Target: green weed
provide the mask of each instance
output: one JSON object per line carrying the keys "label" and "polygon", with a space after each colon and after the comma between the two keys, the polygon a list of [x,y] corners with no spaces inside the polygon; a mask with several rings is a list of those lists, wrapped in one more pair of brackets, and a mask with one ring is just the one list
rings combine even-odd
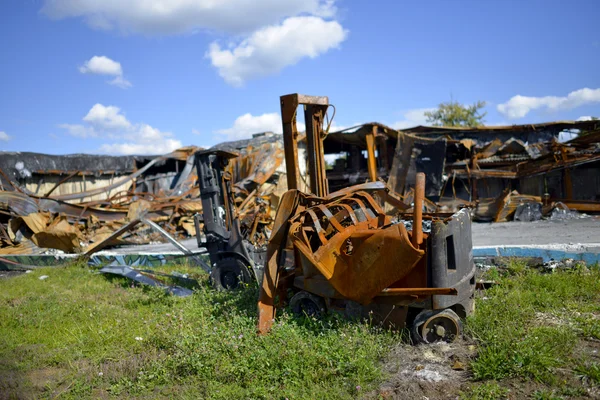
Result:
{"label": "green weed", "polygon": [[[38,397],[93,398],[105,395],[120,396],[206,398],[354,398],[358,387],[369,389],[381,379],[379,360],[399,338],[396,334],[334,316],[322,320],[290,318],[285,312],[279,316],[272,333],[263,337],[256,336],[256,303],[258,289],[255,284],[234,292],[217,292],[208,286],[205,274],[179,267],[160,268],[164,272],[178,271],[196,274],[200,281],[193,296],[186,298],[172,297],[159,288],[139,287],[124,279],[107,277],[87,269],[72,267],[42,269],[0,282],[0,392]],[[61,376],[44,377],[46,373],[61,371]],[[47,280],[39,280],[40,275],[48,275]]]}

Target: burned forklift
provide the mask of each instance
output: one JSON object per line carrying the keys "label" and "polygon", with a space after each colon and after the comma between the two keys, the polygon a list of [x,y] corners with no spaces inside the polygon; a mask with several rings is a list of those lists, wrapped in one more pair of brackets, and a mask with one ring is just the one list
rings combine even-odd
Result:
{"label": "burned forklift", "polygon": [[[287,302],[294,313],[317,316],[330,311],[336,311],[353,318],[364,318],[396,328],[410,325],[414,339],[419,342],[452,341],[461,334],[461,318],[472,312],[475,283],[472,252],[470,216],[467,211],[461,211],[446,219],[422,212],[426,176],[418,174],[412,215],[406,212],[409,207],[398,201],[396,196],[382,182],[371,182],[350,187],[334,193],[328,194],[323,147],[323,124],[329,104],[328,98],[292,94],[281,97],[281,107],[288,189],[280,201],[267,251],[267,256],[258,304],[258,332],[265,335],[271,328],[275,317],[275,307]],[[299,104],[304,106],[310,194],[301,192],[297,148],[296,114]],[[395,211],[391,214],[383,212],[386,202]],[[430,227],[429,232],[423,232],[423,225]]]}
{"label": "burned forklift", "polygon": [[207,249],[211,264],[210,281],[217,290],[228,290],[237,288],[240,283],[248,283],[255,279],[260,283],[262,279],[264,260],[266,248],[257,247],[244,238],[240,229],[240,222],[235,213],[230,174],[226,170],[230,159],[237,157],[237,154],[216,150],[198,151],[195,155],[195,160],[200,190],[203,213],[194,216],[198,246]]}

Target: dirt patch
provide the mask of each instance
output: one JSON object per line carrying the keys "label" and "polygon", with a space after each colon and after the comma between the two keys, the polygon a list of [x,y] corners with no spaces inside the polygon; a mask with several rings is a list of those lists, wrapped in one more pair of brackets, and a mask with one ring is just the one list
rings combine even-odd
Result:
{"label": "dirt patch", "polygon": [[26,272],[24,271],[14,271],[10,270],[12,271],[0,271],[0,279],[7,279],[24,274]]}
{"label": "dirt patch", "polygon": [[390,377],[381,385],[377,392],[372,393],[366,398],[403,399],[456,399],[460,392],[468,382],[469,374],[466,370],[468,363],[476,355],[476,347],[471,343],[461,340],[451,344],[445,343],[415,346],[404,344],[398,345],[388,356],[384,361],[384,370]]}
{"label": "dirt patch", "polygon": [[16,368],[10,369],[3,369],[9,365],[2,365],[0,372],[0,399],[24,399],[37,398],[49,394],[59,385],[63,382],[68,375],[68,370],[60,368],[46,368],[29,371],[21,371]]}
{"label": "dirt patch", "polygon": [[46,368],[29,371],[26,375],[29,381],[30,381],[32,388],[38,392],[42,392],[52,390],[61,384],[69,373],[68,370],[60,368]]}

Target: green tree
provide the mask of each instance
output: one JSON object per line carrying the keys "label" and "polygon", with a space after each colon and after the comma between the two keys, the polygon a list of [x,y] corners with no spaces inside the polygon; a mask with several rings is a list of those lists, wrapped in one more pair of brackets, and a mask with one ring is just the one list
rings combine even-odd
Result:
{"label": "green tree", "polygon": [[487,113],[479,111],[486,106],[486,101],[478,101],[472,105],[464,105],[456,101],[452,100],[451,101],[439,104],[438,109],[433,111],[425,112],[424,114],[428,123],[432,124],[434,126],[457,126],[474,127],[481,126],[485,122],[484,118]]}

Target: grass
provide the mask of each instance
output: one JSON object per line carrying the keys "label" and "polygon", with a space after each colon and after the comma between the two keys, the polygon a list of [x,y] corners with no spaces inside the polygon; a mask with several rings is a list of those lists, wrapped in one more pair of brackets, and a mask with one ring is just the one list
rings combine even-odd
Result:
{"label": "grass", "polygon": [[[0,282],[0,393],[48,398],[58,395],[64,398],[95,398],[105,396],[134,397],[229,398],[354,398],[359,392],[373,387],[382,376],[377,362],[398,339],[396,335],[359,323],[348,322],[335,317],[324,320],[305,319],[297,320],[283,314],[270,335],[261,338],[255,335],[257,286],[252,286],[233,293],[219,293],[209,288],[204,275],[194,295],[185,299],[169,296],[159,289],[131,286],[130,282],[120,279],[109,279],[85,268],[71,267],[42,269]],[[49,275],[46,280],[38,280],[40,275]],[[184,271],[182,267],[166,269]]]}
{"label": "grass", "polygon": [[470,364],[473,380],[486,382],[482,385],[475,385],[463,398],[491,398],[495,395],[501,399],[504,395],[489,394],[502,387],[502,382],[532,382],[532,386],[541,387],[531,397],[537,399],[553,399],[581,395],[581,382],[588,386],[599,383],[600,369],[598,362],[589,362],[585,359],[594,353],[598,357],[597,350],[592,350],[600,332],[600,273],[597,266],[589,269],[584,267],[553,273],[543,273],[512,260],[505,269],[495,269],[490,272],[498,284],[485,292],[477,302],[476,313],[467,319],[467,335],[479,342],[478,357]]}
{"label": "grass", "polygon": [[[346,321],[334,316],[322,320],[293,318],[284,312],[280,313],[272,333],[264,338],[255,335],[257,286],[252,285],[236,292],[218,293],[208,286],[205,274],[189,267],[173,266],[162,268],[163,272],[183,271],[201,280],[192,297],[175,298],[156,288],[139,287],[124,279],[105,277],[83,266],[73,265],[68,267],[40,269],[31,273],[0,281],[0,397],[71,398],[125,397],[155,398],[272,399],[333,399],[356,398],[376,388],[386,378],[380,361],[402,337],[403,333],[391,333],[363,323]],[[469,381],[463,386],[462,399],[488,399],[511,398],[555,399],[587,396],[587,389],[600,387],[600,356],[593,351],[600,350],[600,270],[583,268],[547,274],[512,261],[506,269],[494,269],[487,273],[499,283],[479,295],[475,314],[465,322],[466,335],[477,343],[478,355],[468,366]],[[39,280],[40,275],[48,275],[47,280]]]}

